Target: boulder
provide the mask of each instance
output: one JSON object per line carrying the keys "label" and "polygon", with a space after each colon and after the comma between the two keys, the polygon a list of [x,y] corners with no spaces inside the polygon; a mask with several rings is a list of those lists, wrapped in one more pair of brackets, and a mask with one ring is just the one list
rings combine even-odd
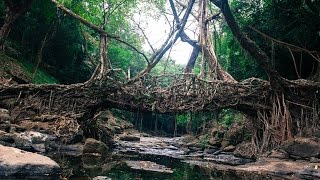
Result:
{"label": "boulder", "polygon": [[4,109],[0,108],[0,122],[10,122],[11,118],[9,114],[9,111],[6,109]]}
{"label": "boulder", "polygon": [[132,135],[123,135],[119,137],[120,140],[125,141],[140,141],[140,137]]}
{"label": "boulder", "polygon": [[8,133],[4,131],[1,131],[0,129],[0,144],[6,143],[10,144],[14,143],[15,139],[14,141],[14,135],[10,133]]}
{"label": "boulder", "polygon": [[215,137],[211,137],[208,142],[208,144],[212,146],[216,146],[220,147],[221,145],[222,139],[220,138]]}
{"label": "boulder", "polygon": [[83,148],[83,154],[97,154],[102,155],[108,152],[109,148],[106,144],[102,142],[92,138],[87,138]]}
{"label": "boulder", "polygon": [[[244,119],[244,120],[239,121],[232,124],[232,125],[227,131],[224,135],[223,140],[224,141],[228,141],[229,143],[230,144],[235,146],[246,140],[249,140],[250,134],[249,135],[250,130],[248,128],[249,125],[248,120]],[[223,148],[223,145],[222,146]]]}
{"label": "boulder", "polygon": [[7,133],[10,129],[11,125],[10,120],[11,122],[11,116],[9,115],[9,111],[6,109],[4,109],[0,108],[0,130],[7,131]]}
{"label": "boulder", "polygon": [[237,145],[235,151],[233,153],[234,155],[242,157],[252,159],[250,158],[255,158],[256,156],[256,154],[254,148],[253,149],[254,145],[250,142],[242,142],[241,144]]}
{"label": "boulder", "polygon": [[294,158],[297,159],[308,159],[312,157],[320,157],[320,143],[319,139],[313,138],[294,138],[296,139],[291,139],[284,142],[282,146],[282,149],[286,152],[287,152],[289,156]]}
{"label": "boulder", "polygon": [[46,149],[40,148],[40,150],[37,150],[39,147],[44,146],[51,140],[52,140],[56,137],[53,136],[38,132],[32,131],[26,131],[28,132],[19,133],[15,133],[14,139],[15,145],[17,148],[26,150],[31,151],[35,150],[38,151],[42,152]]}
{"label": "boulder", "polygon": [[60,168],[58,164],[56,162],[49,158],[45,156],[34,153],[24,151],[16,148],[10,147],[8,147],[0,145],[0,176],[23,175],[45,175],[52,174],[52,175],[60,173]]}
{"label": "boulder", "polygon": [[223,147],[223,151],[227,152],[231,152],[235,150],[236,148],[236,147],[232,145],[230,145],[226,146],[224,149]]}

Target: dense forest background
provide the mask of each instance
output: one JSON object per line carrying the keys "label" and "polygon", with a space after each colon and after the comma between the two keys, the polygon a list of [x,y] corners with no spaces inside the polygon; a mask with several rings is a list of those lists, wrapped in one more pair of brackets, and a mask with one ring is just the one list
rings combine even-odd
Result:
{"label": "dense forest background", "polygon": [[[34,1],[24,15],[17,19],[12,26],[8,35],[4,40],[3,53],[16,59],[29,71],[30,77],[34,83],[51,83],[72,84],[88,80],[98,63],[99,45],[99,35],[73,18],[65,14],[50,1]],[[318,65],[319,57],[309,52],[320,52],[320,0],[251,0],[247,1],[233,0],[229,2],[233,12],[243,31],[260,46],[272,60],[273,65],[282,77],[289,79],[310,79],[318,81],[320,76]],[[124,1],[110,0],[106,3],[110,6],[101,8],[101,1],[89,0],[85,1],[75,0],[65,0],[59,2],[87,20],[97,25],[105,24],[104,28],[108,32],[120,38],[135,47],[140,51],[146,51],[142,48],[147,39],[134,21],[134,15],[141,13],[148,17],[156,19],[167,11],[166,1],[162,0],[143,1],[131,0]],[[240,81],[247,78],[254,77],[266,79],[266,75],[249,54],[244,51],[232,34],[221,15],[211,23],[213,31],[211,36],[213,41],[218,60],[226,71],[230,73],[235,79]],[[124,44],[119,42],[114,39],[110,39],[108,47],[108,54],[113,68],[121,68],[133,76],[142,70],[146,63],[141,55]],[[181,132],[186,132],[187,122],[190,118],[197,122],[193,123],[195,133],[202,123],[217,116],[218,112],[208,113],[203,112],[196,114],[169,115],[162,118],[163,124],[171,118],[176,119],[181,126]],[[170,58],[164,57],[159,64],[150,72],[154,74],[184,73],[184,65],[177,64]],[[230,110],[223,110],[219,117],[226,122],[238,115]],[[0,25],[4,25],[7,9],[4,1],[0,1]],[[23,6],[28,0],[13,0],[18,6]],[[194,69],[194,73],[200,73],[200,59]],[[136,113],[127,115],[134,121],[138,118]],[[213,13],[220,11],[212,5],[209,10]],[[145,114],[146,119],[153,118],[154,114]],[[174,124],[170,124],[169,131],[174,130]],[[147,55],[153,52],[143,52]],[[188,3],[181,0],[181,4]]]}

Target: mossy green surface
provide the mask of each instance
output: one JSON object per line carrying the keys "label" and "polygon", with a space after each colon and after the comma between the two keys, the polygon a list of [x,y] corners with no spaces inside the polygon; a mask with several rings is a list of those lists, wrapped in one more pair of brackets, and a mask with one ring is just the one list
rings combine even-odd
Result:
{"label": "mossy green surface", "polygon": [[45,71],[39,68],[35,74],[33,74],[34,69],[34,65],[26,61],[18,61],[17,59],[10,57],[3,53],[0,53],[0,60],[1,64],[0,69],[1,74],[5,74],[3,73],[6,72],[23,71],[17,74],[22,74],[32,81],[32,83],[39,84],[56,84],[60,82],[55,78]]}

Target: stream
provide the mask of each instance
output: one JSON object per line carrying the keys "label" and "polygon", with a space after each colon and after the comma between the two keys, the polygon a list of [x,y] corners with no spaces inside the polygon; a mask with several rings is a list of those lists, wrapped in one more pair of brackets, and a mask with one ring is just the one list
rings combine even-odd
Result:
{"label": "stream", "polygon": [[227,176],[217,172],[213,174],[205,171],[198,166],[192,165],[186,161],[191,160],[198,162],[204,161],[206,159],[210,159],[217,162],[225,164],[244,164],[252,161],[251,160],[238,158],[235,157],[226,153],[220,152],[219,148],[207,149],[191,147],[189,148],[184,145],[181,137],[170,138],[160,137],[140,137],[140,141],[129,141],[117,140],[115,146],[115,147],[111,153],[104,157],[92,155],[83,155],[75,153],[75,154],[64,152],[49,154],[63,169],[62,177],[69,179],[81,179],[86,180],[92,179],[96,180],[115,179],[166,179],[211,179],[214,175],[215,179],[224,178]]}

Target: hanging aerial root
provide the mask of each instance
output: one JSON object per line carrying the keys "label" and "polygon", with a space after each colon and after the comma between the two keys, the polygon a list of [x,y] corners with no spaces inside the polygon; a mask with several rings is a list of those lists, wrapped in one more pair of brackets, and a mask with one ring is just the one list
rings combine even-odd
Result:
{"label": "hanging aerial root", "polygon": [[256,153],[259,154],[272,149],[278,147],[285,141],[293,137],[293,132],[292,134],[293,127],[293,123],[291,115],[289,109],[289,107],[285,100],[284,94],[276,94],[271,97],[272,107],[271,111],[262,110],[257,112],[258,117],[258,121],[255,122],[256,130],[252,134],[253,142],[256,147]]}

